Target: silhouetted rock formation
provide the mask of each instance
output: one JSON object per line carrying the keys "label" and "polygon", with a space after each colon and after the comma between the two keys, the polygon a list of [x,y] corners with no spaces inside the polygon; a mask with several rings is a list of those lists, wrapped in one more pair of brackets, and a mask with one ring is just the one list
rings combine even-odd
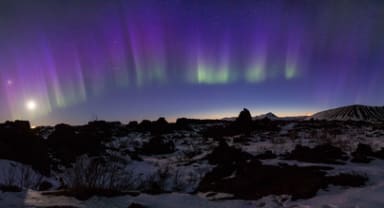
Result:
{"label": "silhouetted rock formation", "polygon": [[144,154],[153,155],[162,154],[166,154],[173,153],[175,150],[175,146],[173,142],[174,141],[172,141],[160,136],[155,136],[157,137],[152,137],[149,142],[143,144],[141,151]]}
{"label": "silhouetted rock formation", "polygon": [[341,174],[334,176],[326,176],[325,170],[330,168],[313,166],[311,167],[301,167],[284,165],[280,166],[262,165],[251,160],[241,164],[234,169],[230,170],[224,166],[216,166],[211,172],[207,173],[200,183],[198,189],[201,192],[211,192],[228,193],[233,194],[235,198],[250,200],[254,200],[269,195],[282,195],[284,194],[291,195],[293,200],[297,199],[310,198],[316,195],[319,190],[325,188],[329,185],[351,186],[353,187],[362,186],[366,183],[367,178],[363,176],[351,174]]}
{"label": "silhouetted rock formation", "polygon": [[73,162],[74,162],[77,157],[83,154],[98,155],[102,153],[104,149],[101,142],[106,138],[105,136],[111,133],[107,133],[97,127],[100,123],[95,126],[88,125],[81,128],[77,128],[64,124],[59,124],[55,126],[55,131],[49,136],[47,141],[49,146],[53,151],[53,154],[59,159],[66,165],[68,165]]}
{"label": "silhouetted rock formation", "polygon": [[48,181],[45,180],[43,181],[39,184],[38,189],[40,191],[46,191],[52,188],[54,186]]}
{"label": "silhouetted rock formation", "polygon": [[10,125],[15,128],[25,132],[29,131],[31,129],[30,122],[28,121],[17,120],[13,122],[8,122],[8,125]]}
{"label": "silhouetted rock formation", "polygon": [[50,166],[48,154],[48,149],[43,139],[33,134],[30,128],[30,125],[28,121],[21,121],[9,122],[0,125],[0,158],[5,159],[17,161],[26,164],[31,165],[34,169],[39,171],[45,174],[49,174],[50,170]]}
{"label": "silhouetted rock formation", "polygon": [[241,126],[248,126],[252,124],[252,117],[250,111],[248,109],[244,108],[240,113],[237,119],[236,118],[236,123]]}
{"label": "silhouetted rock formation", "polygon": [[138,123],[137,121],[130,121],[127,126],[129,128],[137,128],[139,124]]}
{"label": "silhouetted rock formation", "polygon": [[374,152],[370,146],[365,144],[359,144],[356,150],[351,154],[353,157],[351,161],[351,162],[362,163],[368,163],[372,161],[372,160],[376,158],[379,159],[384,159],[384,148],[381,149],[381,150]]}
{"label": "silhouetted rock formation", "polygon": [[140,130],[145,131],[150,131],[150,130],[152,126],[152,122],[149,120],[142,120],[139,125]]}
{"label": "silhouetted rock formation", "polygon": [[244,108],[239,114],[239,115],[234,124],[231,128],[236,132],[248,134],[252,131],[253,126],[252,117],[250,112],[248,109]]}
{"label": "silhouetted rock formation", "polygon": [[280,129],[279,125],[278,127],[278,122],[282,122],[281,121],[273,120],[267,119],[269,118],[265,118],[263,119],[254,121],[253,124],[252,129],[254,130],[263,132],[268,131],[279,131]]}
{"label": "silhouetted rock formation", "polygon": [[164,117],[160,117],[157,121],[153,122],[152,123],[151,133],[154,135],[159,135],[167,133],[172,131],[171,127],[168,123]]}
{"label": "silhouetted rock formation", "polygon": [[232,147],[228,146],[228,144],[224,141],[222,139],[219,143],[219,146],[214,149],[206,158],[207,158],[209,163],[211,164],[224,165],[234,165],[242,163],[244,163],[248,160],[250,160],[254,158],[250,153],[244,152],[239,149]]}
{"label": "silhouetted rock formation", "polygon": [[351,154],[353,157],[351,161],[353,162],[360,163],[368,163],[373,160],[372,156],[374,156],[374,153],[369,145],[363,144],[359,144],[356,150]]}
{"label": "silhouetted rock formation", "polygon": [[343,161],[344,161],[348,159],[347,155],[340,149],[331,145],[327,144],[323,145],[320,145],[313,148],[305,147],[306,146],[297,145],[295,149],[286,157],[286,159],[302,161],[307,162],[318,163],[339,164],[343,164],[342,160]]}
{"label": "silhouetted rock formation", "polygon": [[146,206],[136,203],[131,203],[133,204],[130,204],[128,208],[146,208]]}
{"label": "silhouetted rock formation", "polygon": [[168,125],[168,123],[164,117],[161,117],[154,123],[159,126],[164,126]]}
{"label": "silhouetted rock formation", "polygon": [[217,139],[219,139],[226,136],[232,136],[240,134],[249,134],[254,128],[252,127],[254,127],[251,114],[250,114],[249,110],[248,110],[244,108],[239,114],[238,118],[233,122],[221,120],[221,123],[226,125],[223,125],[213,126],[204,130],[202,133],[204,137],[209,137]]}
{"label": "silhouetted rock formation", "polygon": [[382,149],[374,153],[374,157],[375,157],[379,159],[384,159],[384,148],[380,148]]}
{"label": "silhouetted rock formation", "polygon": [[189,119],[185,118],[179,118],[176,120],[176,124],[179,125],[185,125],[185,126],[190,124],[194,122]]}

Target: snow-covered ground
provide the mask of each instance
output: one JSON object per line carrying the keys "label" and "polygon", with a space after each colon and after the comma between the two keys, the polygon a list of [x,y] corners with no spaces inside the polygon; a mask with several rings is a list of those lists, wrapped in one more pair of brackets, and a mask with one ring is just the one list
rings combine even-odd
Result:
{"label": "snow-covered ground", "polygon": [[[317,164],[288,160],[283,160],[282,158],[261,160],[263,164],[294,164],[299,166],[318,165],[332,167],[328,174],[347,173],[357,173],[366,175],[369,179],[368,183],[362,187],[347,187],[333,186],[320,190],[315,197],[309,199],[291,200],[288,195],[276,196],[267,196],[257,200],[250,200],[228,199],[232,195],[224,193],[208,194],[210,193],[196,193],[195,190],[201,180],[207,172],[211,171],[214,166],[210,164],[204,159],[218,144],[214,139],[204,137],[198,132],[211,125],[195,125],[189,130],[182,130],[164,135],[164,137],[171,140],[175,143],[176,151],[168,154],[154,155],[139,155],[142,160],[135,160],[123,152],[134,151],[136,147],[141,147],[144,142],[148,142],[151,136],[144,132],[132,132],[127,135],[116,137],[104,145],[108,148],[107,153],[123,160],[125,165],[122,173],[129,173],[131,179],[138,181],[147,179],[154,175],[163,174],[165,178],[162,182],[164,193],[154,195],[143,193],[137,196],[131,196],[105,197],[95,196],[83,201],[67,196],[46,195],[47,192],[54,192],[61,184],[60,177],[65,177],[66,172],[57,170],[49,177],[44,177],[31,170],[26,166],[12,161],[0,160],[0,184],[4,184],[11,179],[18,183],[28,169],[28,179],[31,184],[20,192],[0,192],[0,208],[11,207],[100,207],[129,207],[130,204],[135,203],[151,208],[208,207],[218,208],[229,207],[261,207],[270,208],[279,207],[302,208],[332,208],[336,207],[345,208],[384,208],[384,160],[376,159],[369,163],[353,163],[348,161],[343,165]],[[248,137],[246,142],[235,142],[237,136],[224,137],[228,144],[256,156],[267,151],[271,151],[275,154],[279,155],[291,152],[298,145],[313,147],[320,144],[329,143],[342,149],[349,155],[354,151],[359,143],[367,144],[375,150],[379,150],[384,147],[384,130],[365,126],[358,128],[346,124],[336,130],[318,127],[307,126],[306,122],[297,122],[293,121],[281,124],[279,131],[266,131],[254,132]],[[50,191],[37,191],[32,181],[47,180],[53,185]],[[43,136],[47,138],[47,130]]]}
{"label": "snow-covered ground", "polygon": [[[325,191],[320,191],[316,197],[306,200],[290,201],[288,196],[268,196],[255,201],[233,200],[210,200],[204,197],[198,195],[194,195],[178,193],[174,193],[155,195],[142,194],[136,197],[129,196],[113,197],[94,197],[85,201],[80,201],[71,197],[42,195],[42,193],[36,191],[28,190],[18,193],[0,193],[0,207],[43,207],[64,206],[102,208],[125,208],[134,202],[148,207],[159,208],[195,208],[199,207],[214,208],[234,208],[232,207],[247,208],[261,207],[268,208],[283,208],[281,207],[301,208],[382,208],[384,204],[384,199],[383,195],[384,189],[384,181],[382,180],[373,183],[368,186],[360,188],[348,188],[348,189],[333,187]],[[384,172],[381,167],[384,163],[379,163],[375,170],[382,176]]]}

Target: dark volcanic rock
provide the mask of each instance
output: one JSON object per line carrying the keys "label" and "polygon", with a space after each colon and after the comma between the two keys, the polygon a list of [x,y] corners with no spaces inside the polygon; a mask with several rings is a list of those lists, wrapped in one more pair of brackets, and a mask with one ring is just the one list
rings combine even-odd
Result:
{"label": "dark volcanic rock", "polygon": [[149,142],[145,143],[144,144],[141,150],[142,153],[145,154],[153,155],[162,154],[166,154],[173,153],[175,150],[175,146],[172,140],[167,140],[167,139],[161,136],[155,136],[157,137],[152,137]]}
{"label": "dark volcanic rock", "polygon": [[253,122],[253,124],[252,128],[255,130],[267,132],[276,132],[280,131],[280,127],[278,125],[279,120],[264,119],[260,119],[262,120],[257,120]]}
{"label": "dark volcanic rock", "polygon": [[21,192],[22,190],[22,188],[18,187],[20,186],[8,185],[1,185],[0,183],[0,191],[5,192]]}
{"label": "dark volcanic rock", "polygon": [[129,205],[128,208],[146,208],[146,206],[136,203],[133,203]]}
{"label": "dark volcanic rock", "polygon": [[382,149],[374,153],[374,157],[381,159],[384,159],[384,148],[380,148]]}
{"label": "dark volcanic rock", "polygon": [[[238,117],[234,122],[222,121],[222,125],[212,126],[202,131],[202,135],[205,137],[216,138],[221,138],[227,136],[233,136],[242,135],[246,138],[253,131],[277,131],[281,129],[278,126],[278,121],[274,121],[267,119],[253,121],[250,113],[248,109],[244,109],[240,113]],[[243,142],[240,140],[235,140],[235,142]]]}
{"label": "dark volcanic rock", "polygon": [[242,124],[250,124],[252,121],[252,117],[250,111],[248,109],[244,108],[240,113],[237,119],[236,120],[237,123]]}
{"label": "dark volcanic rock", "polygon": [[204,131],[202,133],[204,137],[219,138],[221,138],[227,136],[232,136],[242,134],[248,135],[253,129],[253,123],[252,118],[250,113],[248,109],[243,109],[240,113],[238,117],[234,122],[230,122],[228,126],[227,123],[223,121],[222,121],[224,125],[214,126],[208,128]]}
{"label": "dark volcanic rock", "polygon": [[254,158],[252,155],[239,149],[232,147],[228,146],[228,145],[225,141],[221,140],[218,147],[217,147],[208,155],[207,156],[208,161],[210,164],[227,165],[233,165],[241,163],[245,163],[248,160],[250,160]]}
{"label": "dark volcanic rock", "polygon": [[318,163],[339,164],[343,164],[342,160],[343,161],[344,161],[348,159],[347,155],[340,149],[331,145],[327,144],[323,145],[320,145],[313,148],[305,147],[306,146],[297,145],[295,149],[285,158],[291,160],[296,160],[305,162]]}
{"label": "dark volcanic rock", "polygon": [[31,129],[30,122],[28,121],[17,120],[13,122],[13,123],[14,124],[10,123],[14,128],[19,129],[22,131],[29,131]]}
{"label": "dark volcanic rock", "polygon": [[106,133],[102,129],[92,125],[103,125],[101,124],[92,124],[91,126],[85,126],[81,128],[76,128],[69,125],[63,124],[59,124],[55,126],[55,131],[48,137],[47,141],[48,145],[52,150],[54,155],[59,159],[66,165],[68,165],[76,160],[77,157],[83,154],[87,154],[92,156],[99,155],[105,150],[104,146],[102,145],[102,141],[106,140]]}
{"label": "dark volcanic rock", "polygon": [[133,128],[131,129],[137,128],[139,124],[138,123],[137,121],[130,121],[127,126],[129,128]]}
{"label": "dark volcanic rock", "polygon": [[152,135],[159,135],[167,133],[171,131],[172,130],[169,124],[164,117],[160,117],[158,120],[152,123],[151,131]]}
{"label": "dark volcanic rock", "polygon": [[272,151],[268,150],[270,151],[267,151],[263,153],[256,156],[257,159],[265,160],[266,159],[273,159],[277,158],[277,154],[276,156]]}
{"label": "dark volcanic rock", "polygon": [[261,162],[257,160],[250,154],[239,149],[232,147],[228,146],[228,144],[222,140],[221,140],[218,147],[215,148],[206,158],[210,164],[217,165],[212,171],[205,176],[205,181],[214,181],[217,179],[227,177],[232,175],[241,165],[246,164],[251,164],[255,166],[261,165]]}
{"label": "dark volcanic rock", "polygon": [[240,113],[238,117],[235,122],[235,126],[234,127],[239,129],[240,130],[245,132],[249,132],[252,128],[252,117],[250,111],[248,109],[244,108]]}
{"label": "dark volcanic rock", "polygon": [[145,131],[150,131],[150,130],[152,126],[152,122],[148,120],[142,120],[139,125],[140,130]]}
{"label": "dark volcanic rock", "polygon": [[369,145],[363,144],[359,144],[356,150],[351,154],[353,157],[351,161],[353,162],[360,163],[368,163],[373,160],[372,156],[374,156],[374,153]]}
{"label": "dark volcanic rock", "polygon": [[164,117],[161,117],[154,123],[159,126],[163,126],[163,127],[167,125],[168,125],[168,123]]}
{"label": "dark volcanic rock", "polygon": [[21,121],[9,122],[0,125],[0,159],[6,159],[20,162],[26,164],[31,165],[33,169],[37,170],[45,174],[49,174],[50,160],[48,154],[48,149],[43,139],[32,132],[28,121]]}
{"label": "dark volcanic rock", "polygon": [[122,126],[120,122],[117,121],[113,122],[109,122],[101,120],[95,120],[97,121],[92,121],[90,122],[86,125],[81,127],[80,129],[80,133],[88,133],[88,134],[92,133],[94,137],[95,136],[99,137],[100,139],[105,141],[110,140],[115,133],[118,132],[120,126],[121,127]]}
{"label": "dark volcanic rock", "polygon": [[365,176],[363,176],[355,174],[351,174],[341,173],[341,174],[333,176],[329,176],[327,177],[327,181],[329,184],[341,186],[352,187],[357,187],[365,185],[365,184],[368,180],[369,179]]}
{"label": "dark volcanic rock", "polygon": [[44,181],[40,183],[38,187],[38,190],[41,191],[46,191],[52,188],[53,186],[50,182],[46,181]]}
{"label": "dark volcanic rock", "polygon": [[367,178],[363,176],[347,174],[342,174],[335,176],[326,176],[326,170],[331,169],[327,167],[315,167],[317,166],[305,167],[292,166],[284,165],[280,166],[262,165],[259,163],[254,163],[253,160],[239,165],[235,168],[229,169],[221,165],[217,166],[202,179],[198,187],[198,191],[203,192],[216,192],[233,194],[235,198],[250,200],[254,200],[269,195],[280,195],[284,194],[291,195],[293,200],[297,199],[312,198],[321,189],[326,188],[329,184],[345,186],[361,186],[366,183]]}
{"label": "dark volcanic rock", "polygon": [[279,195],[284,194],[292,195],[293,199],[313,197],[319,189],[324,188],[323,179],[326,173],[312,167],[301,168],[293,166],[288,166],[284,167],[274,166],[256,165],[249,163],[250,164],[245,164],[236,169],[235,176],[231,177],[218,177],[218,174],[215,175],[216,178],[211,177],[212,173],[220,171],[221,167],[217,167],[202,180],[199,186],[199,191],[205,192],[208,191],[214,191],[234,194],[236,198],[246,199],[249,200],[258,199],[264,196],[275,194]]}

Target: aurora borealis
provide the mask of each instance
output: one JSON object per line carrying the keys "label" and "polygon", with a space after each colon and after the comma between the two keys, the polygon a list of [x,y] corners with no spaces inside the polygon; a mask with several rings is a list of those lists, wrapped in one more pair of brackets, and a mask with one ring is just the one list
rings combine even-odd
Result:
{"label": "aurora borealis", "polygon": [[246,106],[256,114],[271,111],[281,115],[301,114],[347,104],[383,105],[384,98],[381,94],[384,89],[384,2],[379,0],[364,1],[358,0],[339,1],[323,0],[157,0],[0,0],[0,120],[27,119],[37,124],[51,124],[60,122],[83,123],[94,118],[125,121],[157,118],[162,115],[170,119],[183,116],[194,117],[223,117],[236,114]]}

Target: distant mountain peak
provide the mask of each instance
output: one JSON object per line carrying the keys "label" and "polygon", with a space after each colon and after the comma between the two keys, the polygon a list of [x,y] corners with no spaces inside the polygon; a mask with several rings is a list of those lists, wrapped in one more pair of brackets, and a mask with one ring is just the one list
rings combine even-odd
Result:
{"label": "distant mountain peak", "polygon": [[269,116],[278,117],[276,115],[271,112],[269,112],[264,115]]}
{"label": "distant mountain peak", "polygon": [[267,118],[271,120],[275,120],[280,118],[271,112],[267,112],[269,113],[259,115],[254,118],[257,119],[263,119]]}
{"label": "distant mountain peak", "polygon": [[384,121],[384,107],[382,106],[377,106],[355,105],[348,105],[350,106],[345,106],[331,109],[319,112],[311,116],[310,118],[318,120],[335,120],[344,121],[351,120],[358,121],[379,122]]}

